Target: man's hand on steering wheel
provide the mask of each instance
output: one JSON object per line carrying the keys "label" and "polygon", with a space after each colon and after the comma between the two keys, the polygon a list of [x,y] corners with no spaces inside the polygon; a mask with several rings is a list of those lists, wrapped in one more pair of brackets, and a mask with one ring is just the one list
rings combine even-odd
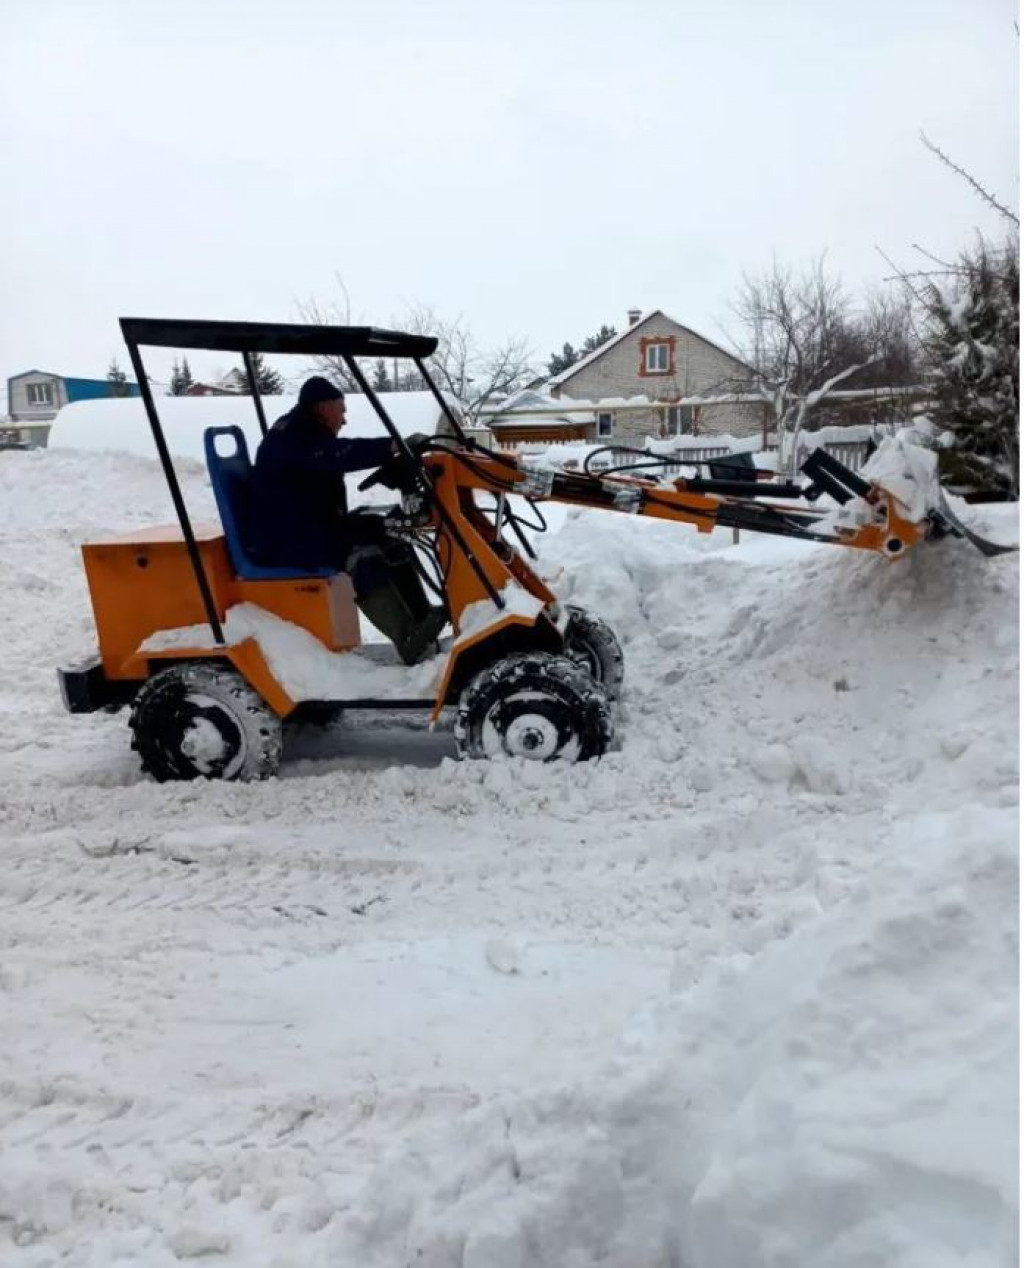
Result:
{"label": "man's hand on steering wheel", "polygon": [[358,484],[359,490],[364,491],[378,484],[399,492],[411,492],[416,488],[422,467],[418,457],[395,444],[392,448],[392,456],[371,474]]}

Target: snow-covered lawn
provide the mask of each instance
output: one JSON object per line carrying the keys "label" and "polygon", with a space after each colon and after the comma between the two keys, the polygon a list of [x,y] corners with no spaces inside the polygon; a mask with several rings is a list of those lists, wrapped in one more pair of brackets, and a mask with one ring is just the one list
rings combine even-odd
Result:
{"label": "snow-covered lawn", "polygon": [[[91,649],[94,634],[76,544],[91,533],[172,518],[158,465],[142,458],[54,451],[0,454],[0,948],[0,1265],[16,1267],[208,1264],[236,1268],[540,1268],[703,1268],[1011,1265],[1016,1253],[1017,556],[987,561],[960,542],[924,546],[896,564],[834,548],[694,532],[620,516],[571,512],[542,549],[559,591],[610,619],[625,643],[628,676],[616,753],[581,767],[452,762],[450,736],[376,724],[294,735],[283,778],[260,785],[157,785],[139,778],[123,715],[70,718],[61,709],[53,670]],[[992,535],[1016,539],[1016,507],[983,512]],[[190,505],[212,511],[203,472],[185,464]]]}

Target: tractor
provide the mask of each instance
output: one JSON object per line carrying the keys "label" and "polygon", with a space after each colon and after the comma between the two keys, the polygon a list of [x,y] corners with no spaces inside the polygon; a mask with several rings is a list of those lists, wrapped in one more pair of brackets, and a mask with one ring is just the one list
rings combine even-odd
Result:
{"label": "tractor", "polygon": [[[489,449],[472,439],[426,365],[437,340],[378,328],[124,318],[120,322],[178,522],[88,542],[81,546],[97,633],[96,654],[57,673],[65,707],[72,713],[128,708],[132,742],[145,772],[159,781],[204,778],[251,780],[274,776],[282,762],[284,722],[331,718],[344,710],[424,711],[432,724],[454,712],[454,736],[459,757],[581,761],[600,758],[614,741],[615,703],[623,683],[623,653],[613,632],[600,616],[561,602],[537,573],[523,509],[546,500],[677,522],[707,533],[720,526],[872,551],[894,560],[926,538],[965,535],[990,554],[1000,549],[972,534],[944,503],[916,519],[896,494],[862,478],[819,449],[802,465],[809,484],[762,478],[757,471],[718,469],[707,475],[668,476],[663,458],[624,448],[606,449],[600,471],[591,452],[581,471],[561,471]],[[382,511],[388,533],[414,545],[424,581],[446,608],[452,632],[429,661],[409,667],[385,644],[362,644],[352,583],[345,572],[261,566],[246,550],[250,459],[244,435],[237,427],[208,428],[204,436],[205,456],[221,523],[193,526],[183,497],[140,350],[153,347],[240,353],[262,435],[268,428],[254,370],[256,353],[340,358],[394,443],[394,457],[360,483],[361,490],[383,485],[398,501]],[[405,441],[360,368],[360,358],[412,360],[447,420],[446,431],[412,446]],[[811,506],[824,493],[846,514]]]}

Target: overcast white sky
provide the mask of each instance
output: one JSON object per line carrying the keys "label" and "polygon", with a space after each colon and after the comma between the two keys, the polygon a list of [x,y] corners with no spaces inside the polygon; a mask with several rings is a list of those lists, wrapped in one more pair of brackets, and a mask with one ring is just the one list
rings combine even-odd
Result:
{"label": "overcast white sky", "polygon": [[[386,0],[0,0],[0,379],[33,367],[101,377],[114,353],[125,363],[118,315],[296,320],[303,298],[335,299],[335,274],[345,279],[356,319],[387,325],[406,301],[426,301],[447,315],[464,314],[482,342],[525,334],[542,361],[566,339],[577,342],[605,321],[622,328],[628,306],[657,307],[717,339],[741,274],[779,258],[799,264],[824,249],[853,292],[887,273],[874,245],[911,264],[913,241],[941,255],[954,253],[976,227],[997,233],[999,222],[918,140],[921,127],[1016,209],[1018,202],[1018,42],[1011,0],[625,0]],[[222,357],[192,365],[211,373]]]}

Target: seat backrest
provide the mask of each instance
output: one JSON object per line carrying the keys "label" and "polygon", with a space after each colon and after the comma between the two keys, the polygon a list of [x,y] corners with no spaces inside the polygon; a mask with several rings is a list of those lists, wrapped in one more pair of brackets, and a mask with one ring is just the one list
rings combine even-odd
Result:
{"label": "seat backrest", "polygon": [[[244,565],[248,562],[244,547],[244,529],[251,473],[252,469],[245,436],[237,425],[208,428],[204,434],[204,445],[207,465],[231,560],[236,571],[242,576]],[[218,452],[218,438],[230,439],[230,446],[221,445],[227,452]]]}
{"label": "seat backrest", "polygon": [[[209,427],[204,434],[204,448],[208,470],[223,528],[230,560],[237,576],[249,580],[289,579],[312,576],[333,576],[334,569],[294,568],[262,565],[252,560],[247,553],[252,468],[245,435],[238,426]],[[225,446],[226,452],[219,452],[217,444],[218,438],[228,438],[231,443]]]}

